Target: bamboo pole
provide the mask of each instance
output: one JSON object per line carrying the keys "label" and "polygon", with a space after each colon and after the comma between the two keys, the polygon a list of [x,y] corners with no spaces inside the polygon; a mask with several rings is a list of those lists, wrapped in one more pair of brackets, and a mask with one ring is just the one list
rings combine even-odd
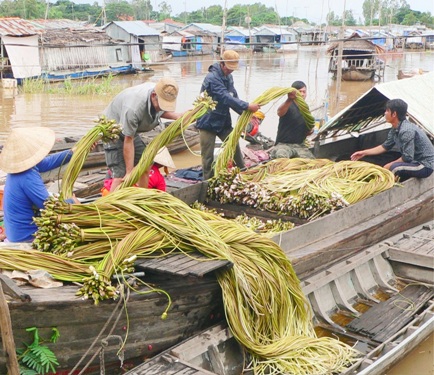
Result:
{"label": "bamboo pole", "polygon": [[16,354],[16,349],[14,341],[11,321],[9,309],[3,290],[1,281],[0,283],[0,325],[3,348],[6,354],[7,362],[8,375],[18,375],[20,374],[18,362]]}

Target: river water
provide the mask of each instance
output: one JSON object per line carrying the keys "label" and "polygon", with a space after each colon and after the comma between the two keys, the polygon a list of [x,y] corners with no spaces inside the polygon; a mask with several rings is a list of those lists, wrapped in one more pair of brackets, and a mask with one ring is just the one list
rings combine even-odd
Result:
{"label": "river water", "polygon": [[[246,54],[241,56],[239,69],[233,73],[236,88],[241,99],[252,102],[268,88],[275,86],[288,87],[294,80],[302,80],[307,84],[308,92],[307,101],[311,109],[320,108],[313,113],[319,119],[332,116],[350,104],[378,82],[373,81],[357,82],[342,82],[337,95],[337,82],[332,79],[328,69],[329,59],[326,54],[326,47],[301,47],[298,51],[282,54]],[[25,94],[13,89],[0,89],[0,143],[3,143],[10,128],[20,126],[43,126],[53,128],[58,137],[83,135],[94,125],[93,121],[103,110],[110,101],[113,95],[78,96],[51,94]],[[200,86],[210,64],[216,61],[214,56],[203,56],[178,59],[173,59],[163,65],[153,67],[154,72],[116,77],[112,83],[121,89],[148,81],[156,81],[163,76],[172,76],[178,81],[180,88],[176,111],[184,111],[190,109],[200,90]],[[380,82],[389,82],[397,79],[398,70],[424,69],[431,72],[434,67],[434,52],[389,53],[383,57],[386,65],[384,77]],[[423,343],[406,358],[387,374],[391,375],[434,375],[433,335]],[[284,97],[261,108],[266,117],[260,128],[263,134],[274,139],[277,131],[277,107],[284,99]],[[173,157],[178,168],[200,164],[200,155],[187,151]]]}

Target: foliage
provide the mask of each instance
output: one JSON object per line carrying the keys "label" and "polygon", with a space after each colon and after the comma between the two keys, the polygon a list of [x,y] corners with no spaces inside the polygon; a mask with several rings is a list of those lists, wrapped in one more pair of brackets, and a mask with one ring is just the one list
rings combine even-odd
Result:
{"label": "foliage", "polygon": [[[32,327],[25,330],[33,333],[33,342],[29,344],[24,343],[25,348],[17,349],[18,360],[20,365],[20,375],[43,375],[51,372],[55,372],[56,368],[59,364],[55,355],[47,346],[42,344],[46,341],[40,337],[38,329],[36,327]],[[60,335],[59,331],[53,327],[51,336],[48,342],[54,343],[57,341]]]}
{"label": "foliage", "polygon": [[[332,11],[328,13],[326,18],[329,25],[338,26],[342,26],[343,22],[342,18],[341,18]],[[349,26],[355,26],[357,23],[353,15],[352,10],[346,10],[344,14],[345,18],[345,20],[344,25]]]}
{"label": "foliage", "polygon": [[[58,0],[53,3],[43,0],[0,0],[0,17],[20,17],[26,19],[43,19],[47,16],[51,19],[70,19],[94,23],[99,26],[104,22],[120,20],[162,20],[171,17],[176,20],[185,23],[200,22],[221,25],[223,18],[223,9],[221,5],[204,6],[191,12],[183,12],[177,15],[173,15],[171,6],[164,0],[158,3],[158,9],[153,8],[151,0],[107,0],[105,8],[105,19],[103,20],[103,9],[96,0],[93,4],[77,4],[69,0]],[[363,13],[365,25],[384,25],[392,23],[407,25],[412,25],[418,22],[429,27],[434,27],[434,16],[429,12],[421,12],[412,10],[406,0],[363,0]],[[309,23],[308,19],[302,19],[295,17],[280,17],[275,9],[260,2],[247,5],[237,4],[227,10],[227,26],[243,26],[247,28],[246,17],[250,17],[251,21],[250,26],[255,27],[265,24],[290,25],[299,20]],[[326,20],[329,25],[341,26],[343,17],[331,11],[327,15]],[[362,22],[357,22],[353,15],[353,10],[349,9],[345,13],[345,25],[354,26]]]}
{"label": "foliage", "polygon": [[39,93],[44,92],[52,94],[84,95],[94,95],[115,94],[121,91],[124,88],[118,84],[114,84],[113,79],[113,74],[106,77],[85,79],[81,80],[75,80],[67,79],[57,85],[48,82],[42,78],[36,79],[23,79],[22,91],[26,93]]}

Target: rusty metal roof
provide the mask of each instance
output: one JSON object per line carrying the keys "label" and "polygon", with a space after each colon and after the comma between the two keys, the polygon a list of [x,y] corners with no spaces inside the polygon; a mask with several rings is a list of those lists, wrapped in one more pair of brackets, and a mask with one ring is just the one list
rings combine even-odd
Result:
{"label": "rusty metal roof", "polygon": [[37,34],[41,33],[39,29],[26,20],[21,19],[17,17],[11,18],[0,18],[0,35],[11,36],[28,36]]}

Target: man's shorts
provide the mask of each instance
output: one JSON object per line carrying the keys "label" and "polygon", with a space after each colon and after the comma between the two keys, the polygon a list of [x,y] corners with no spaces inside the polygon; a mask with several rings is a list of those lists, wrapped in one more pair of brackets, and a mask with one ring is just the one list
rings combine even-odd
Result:
{"label": "man's shorts", "polygon": [[[104,144],[106,163],[112,175],[112,178],[123,178],[126,173],[126,168],[123,153],[123,149],[124,137],[120,137],[119,139],[114,142]],[[137,165],[146,147],[146,146],[138,134],[134,138],[134,147],[135,151],[134,158],[134,166]]]}

